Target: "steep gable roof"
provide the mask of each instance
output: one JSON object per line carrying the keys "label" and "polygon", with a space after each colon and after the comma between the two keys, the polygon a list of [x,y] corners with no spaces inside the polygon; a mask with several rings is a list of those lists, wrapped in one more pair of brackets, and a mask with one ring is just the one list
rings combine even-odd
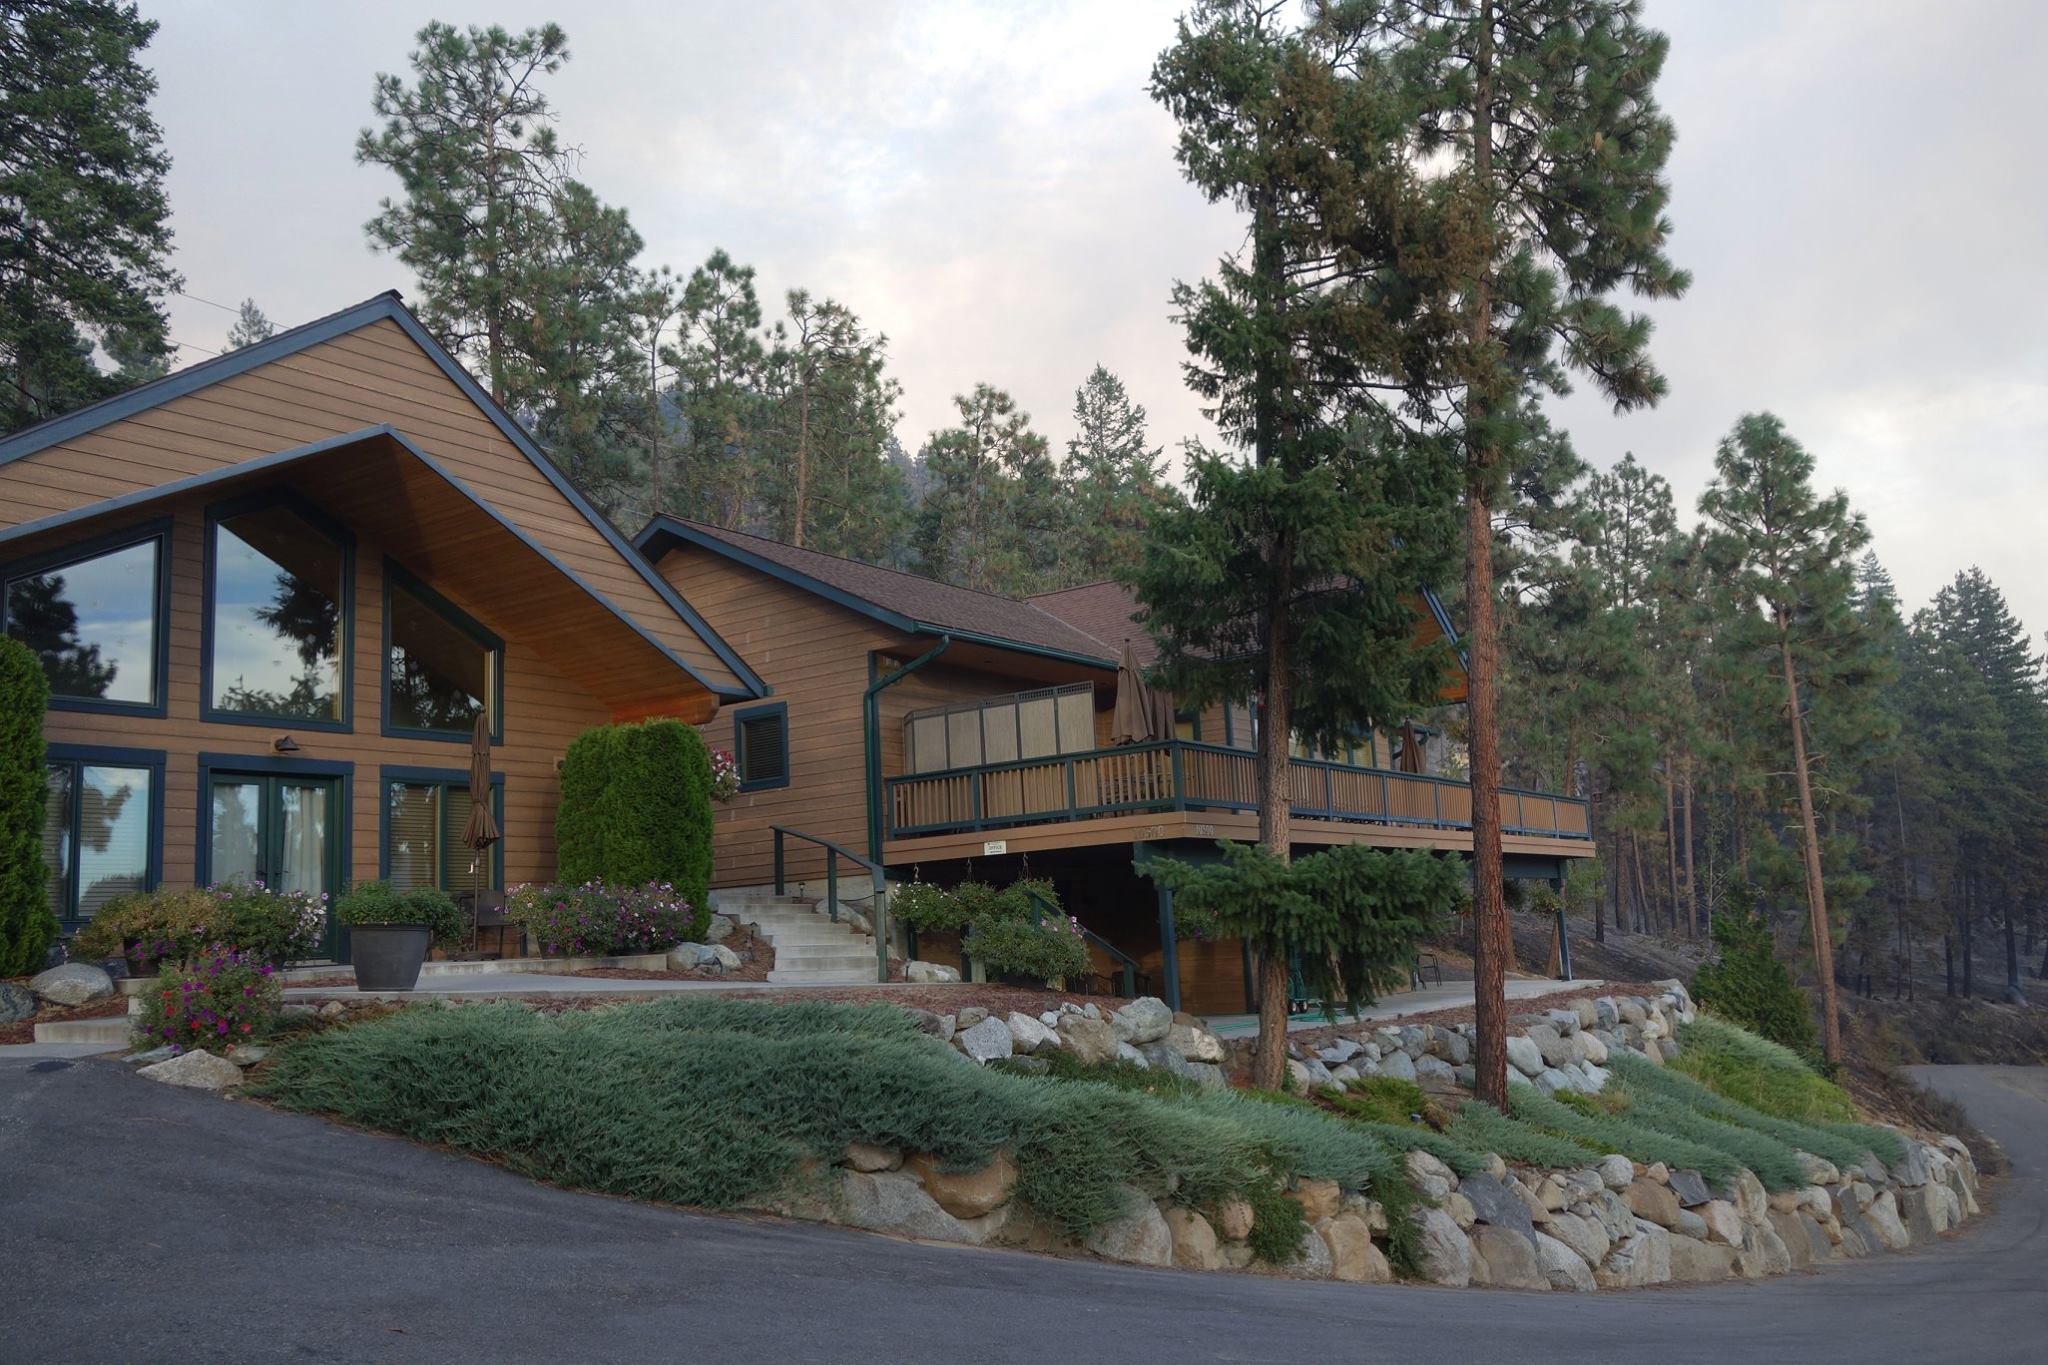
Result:
{"label": "steep gable roof", "polygon": [[[454,473],[515,520],[534,523],[535,536],[615,606],[635,616],[677,664],[717,696],[735,700],[766,695],[766,685],[565,477],[526,430],[496,403],[390,292],[0,440],[0,526],[75,510],[87,503],[388,422],[433,455],[461,454],[444,460]],[[157,463],[125,462],[107,439],[122,423]]]}
{"label": "steep gable roof", "polygon": [[916,575],[784,544],[774,540],[670,516],[655,517],[635,538],[635,544],[653,561],[675,547],[689,546],[715,553],[805,589],[910,634],[949,634],[956,638],[1046,655],[1113,670],[1117,647],[1028,602],[954,586]]}

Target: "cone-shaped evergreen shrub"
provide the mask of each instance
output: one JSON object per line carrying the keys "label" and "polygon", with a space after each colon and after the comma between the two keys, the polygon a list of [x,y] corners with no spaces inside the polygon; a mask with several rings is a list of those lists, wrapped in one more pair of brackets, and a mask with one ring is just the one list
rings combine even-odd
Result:
{"label": "cone-shaped evergreen shrub", "polygon": [[1712,937],[1720,959],[1705,963],[1696,971],[1692,991],[1695,1000],[1731,1022],[1802,1054],[1813,1054],[1817,1041],[1811,1004],[1778,959],[1767,921],[1740,905],[1713,918]]}
{"label": "cone-shaped evergreen shrub", "polygon": [[48,696],[47,682],[35,653],[16,640],[0,636],[0,977],[23,975],[41,970],[58,927],[49,905],[42,841],[47,799],[46,748],[42,728]]}
{"label": "cone-shaped evergreen shrub", "polygon": [[597,880],[630,887],[665,881],[698,911],[691,935],[700,937],[708,922],[707,891],[712,868],[711,760],[707,749],[695,728],[674,720],[654,720],[642,723],[599,726],[583,733],[568,748],[560,772],[561,799],[556,818],[558,881],[572,885]]}

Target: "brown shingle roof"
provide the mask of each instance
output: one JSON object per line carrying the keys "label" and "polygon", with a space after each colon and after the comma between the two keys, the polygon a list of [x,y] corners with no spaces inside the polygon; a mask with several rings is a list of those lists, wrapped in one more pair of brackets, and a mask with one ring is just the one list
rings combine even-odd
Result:
{"label": "brown shingle roof", "polygon": [[1157,646],[1149,634],[1136,620],[1137,604],[1133,590],[1115,581],[1104,581],[1031,596],[1029,603],[1110,646],[1112,651],[1119,651],[1127,639],[1141,667],[1149,667],[1157,661]]}
{"label": "brown shingle roof", "polygon": [[637,546],[653,559],[675,544],[696,545],[790,579],[819,594],[896,619],[899,626],[977,637],[995,643],[1073,655],[1113,669],[1122,636],[1108,643],[1034,603],[967,589],[912,574],[789,545],[780,541],[665,515],[654,520],[634,539]]}

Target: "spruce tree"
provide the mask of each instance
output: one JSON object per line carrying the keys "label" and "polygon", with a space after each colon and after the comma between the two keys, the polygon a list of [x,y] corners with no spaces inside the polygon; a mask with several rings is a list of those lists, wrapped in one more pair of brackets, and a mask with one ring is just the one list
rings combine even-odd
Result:
{"label": "spruce tree", "polygon": [[226,338],[226,348],[230,351],[242,349],[267,339],[276,333],[276,327],[257,305],[253,298],[245,298],[239,306],[235,323],[231,326]]}
{"label": "spruce tree", "polygon": [[[125,388],[168,360],[169,349],[163,297],[182,283],[170,264],[169,207],[162,182],[170,164],[148,105],[157,80],[138,60],[158,26],[139,17],[136,5],[108,0],[22,0],[0,9],[0,214],[0,417],[0,435],[61,414]],[[93,362],[95,345],[124,352],[111,375]]]}

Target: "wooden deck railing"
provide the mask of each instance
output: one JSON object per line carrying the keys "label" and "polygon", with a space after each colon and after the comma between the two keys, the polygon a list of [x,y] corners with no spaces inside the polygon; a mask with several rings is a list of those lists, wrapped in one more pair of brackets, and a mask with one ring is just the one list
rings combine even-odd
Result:
{"label": "wooden deck railing", "polygon": [[[890,838],[961,832],[1143,812],[1258,809],[1254,753],[1181,739],[888,779],[885,785]],[[1452,830],[1471,828],[1472,805],[1469,784],[1451,779],[1297,759],[1290,762],[1292,813],[1303,818]],[[1500,797],[1502,828],[1509,834],[1584,839],[1590,837],[1587,803],[1574,798],[1508,789]]]}

